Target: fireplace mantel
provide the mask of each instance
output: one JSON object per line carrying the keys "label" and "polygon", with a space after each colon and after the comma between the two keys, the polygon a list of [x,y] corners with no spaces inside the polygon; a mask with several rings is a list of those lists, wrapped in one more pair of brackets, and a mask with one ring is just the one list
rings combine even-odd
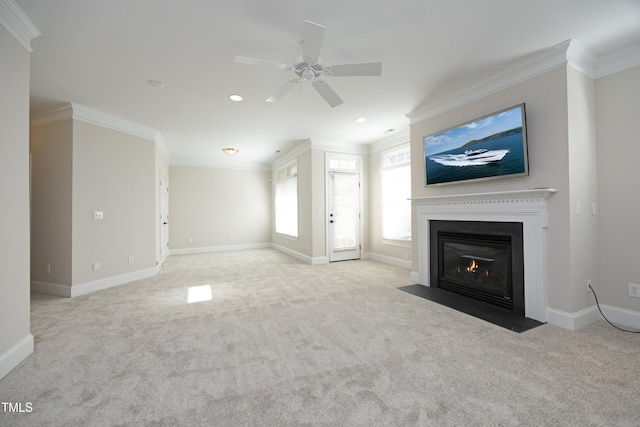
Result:
{"label": "fireplace mantel", "polygon": [[432,203],[465,203],[469,202],[484,203],[488,203],[496,201],[539,199],[545,200],[551,195],[558,191],[552,188],[535,188],[533,189],[518,190],[499,192],[477,193],[463,194],[443,195],[413,198],[412,200],[431,204]]}
{"label": "fireplace mantel", "polygon": [[434,196],[411,199],[417,202],[418,248],[418,282],[429,287],[429,256],[429,221],[435,220],[456,221],[480,221],[519,222],[523,224],[523,235],[525,266],[525,316],[543,322],[547,320],[546,280],[545,265],[546,241],[545,230],[548,226],[547,205],[547,198],[558,191],[551,188],[542,188],[500,192]]}

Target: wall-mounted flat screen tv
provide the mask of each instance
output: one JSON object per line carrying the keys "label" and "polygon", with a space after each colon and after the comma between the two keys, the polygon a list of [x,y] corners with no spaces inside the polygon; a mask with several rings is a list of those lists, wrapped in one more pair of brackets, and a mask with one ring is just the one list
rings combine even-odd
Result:
{"label": "wall-mounted flat screen tv", "polygon": [[434,134],[424,138],[424,152],[426,179],[426,186],[435,185],[528,175],[528,165],[525,108],[523,103]]}

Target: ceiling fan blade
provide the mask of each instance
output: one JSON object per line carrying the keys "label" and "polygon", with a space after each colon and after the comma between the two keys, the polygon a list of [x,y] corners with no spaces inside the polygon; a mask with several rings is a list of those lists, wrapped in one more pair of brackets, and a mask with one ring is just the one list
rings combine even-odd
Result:
{"label": "ceiling fan blade", "polygon": [[266,102],[276,102],[283,97],[295,87],[300,83],[300,79],[292,79],[281,87],[268,98],[267,97]]}
{"label": "ceiling fan blade", "polygon": [[372,63],[346,64],[328,66],[327,74],[334,76],[380,76],[382,71],[382,62],[376,62]]}
{"label": "ceiling fan blade", "polygon": [[303,56],[305,61],[314,63],[318,60],[325,32],[325,27],[310,21],[304,21],[303,52]]}
{"label": "ceiling fan blade", "polygon": [[314,80],[312,85],[316,90],[332,108],[333,108],[343,103],[343,101],[335,92],[325,81],[319,80]]}
{"label": "ceiling fan blade", "polygon": [[271,61],[253,58],[241,56],[235,56],[234,62],[242,64],[257,66],[265,66],[274,68],[282,70],[288,70],[292,68],[289,65]]}

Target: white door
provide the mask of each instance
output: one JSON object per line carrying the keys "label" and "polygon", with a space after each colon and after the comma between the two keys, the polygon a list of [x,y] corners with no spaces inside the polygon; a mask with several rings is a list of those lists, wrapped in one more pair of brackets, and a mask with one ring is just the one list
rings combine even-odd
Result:
{"label": "white door", "polygon": [[160,192],[159,196],[160,202],[160,244],[161,254],[160,260],[162,264],[165,261],[169,253],[169,226],[168,224],[169,220],[168,216],[169,206],[169,194],[168,179],[160,172]]}
{"label": "white door", "polygon": [[[353,172],[345,172],[333,169],[328,171],[328,210],[329,262],[359,259],[361,256],[361,247],[360,234],[361,228],[360,197],[360,176],[359,167]],[[359,166],[359,161],[355,159],[357,163]]]}

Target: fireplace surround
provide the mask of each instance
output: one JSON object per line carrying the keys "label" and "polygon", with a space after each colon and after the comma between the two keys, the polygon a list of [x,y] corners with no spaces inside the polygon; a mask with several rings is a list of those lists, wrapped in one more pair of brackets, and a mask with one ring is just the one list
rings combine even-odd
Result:
{"label": "fireplace surround", "polygon": [[547,206],[547,198],[558,190],[546,188],[502,192],[436,196],[413,199],[417,204],[416,211],[417,215],[418,273],[411,276],[416,282],[425,286],[432,286],[431,265],[432,252],[430,238],[432,221],[472,221],[518,223],[522,226],[522,242],[524,269],[523,275],[524,313],[526,317],[542,322],[547,322],[546,275],[545,269],[546,237],[546,229],[548,225]]}

